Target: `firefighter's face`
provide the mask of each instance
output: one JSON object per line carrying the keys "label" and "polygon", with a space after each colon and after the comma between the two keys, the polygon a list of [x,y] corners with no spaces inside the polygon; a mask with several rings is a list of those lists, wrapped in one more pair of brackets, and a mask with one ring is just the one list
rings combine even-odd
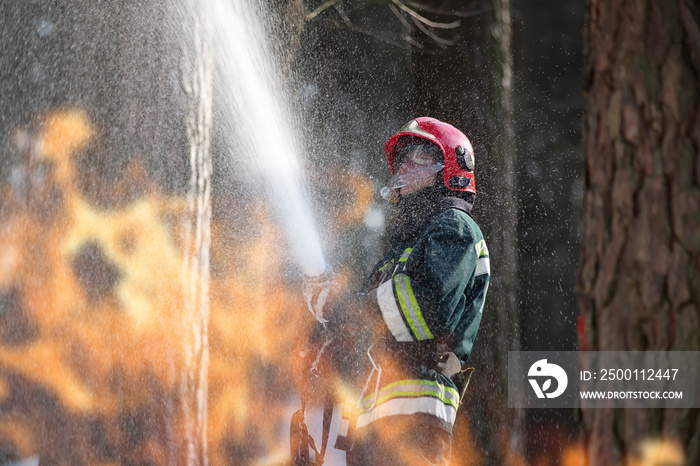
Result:
{"label": "firefighter's face", "polygon": [[[401,175],[426,168],[437,163],[423,146],[417,146],[409,150],[409,151],[399,164],[398,174]],[[437,180],[437,173],[432,175],[419,177],[413,182],[405,186],[400,188],[401,195],[406,196],[419,191],[427,187],[434,185]]]}

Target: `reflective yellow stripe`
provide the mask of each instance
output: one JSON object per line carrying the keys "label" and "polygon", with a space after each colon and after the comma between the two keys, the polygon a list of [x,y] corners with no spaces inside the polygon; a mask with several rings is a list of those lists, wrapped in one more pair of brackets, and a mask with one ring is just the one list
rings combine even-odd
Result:
{"label": "reflective yellow stripe", "polygon": [[[379,391],[380,395],[384,392],[388,391],[398,386],[405,385],[424,385],[439,386],[443,387],[446,392],[452,393],[456,396],[458,396],[458,391],[450,386],[447,386],[440,382],[435,380],[417,379],[404,379],[393,382],[382,387]],[[366,399],[372,396],[373,395],[368,395]]]}
{"label": "reflective yellow stripe", "polygon": [[406,319],[413,334],[420,340],[422,339],[418,333],[411,317],[405,303],[399,282],[399,276],[395,276],[394,278],[396,294],[401,308]]}
{"label": "reflective yellow stripe", "polygon": [[414,248],[407,248],[402,254],[400,258],[399,257],[399,262],[406,262],[409,256],[413,249]]}
{"label": "reflective yellow stripe", "polygon": [[478,258],[484,257],[488,257],[489,256],[488,249],[486,245],[485,240],[482,239],[482,240],[475,244],[476,253]]}
{"label": "reflective yellow stripe", "polygon": [[458,407],[458,403],[451,399],[442,396],[440,392],[435,390],[423,390],[417,391],[407,390],[405,391],[399,391],[393,392],[379,399],[377,402],[379,404],[394,398],[418,397],[423,396],[430,396],[438,399],[445,404],[453,405],[456,409]]}
{"label": "reflective yellow stripe", "polygon": [[399,415],[410,415],[418,413],[424,413],[429,414],[443,421],[448,425],[453,426],[456,418],[457,409],[450,404],[446,404],[431,396],[417,396],[419,397],[399,398],[394,398],[374,407],[373,409],[359,415],[356,426],[360,429],[379,419]]}
{"label": "reflective yellow stripe", "polygon": [[423,317],[417,302],[411,286],[409,277],[403,274],[400,274],[394,277],[395,288],[398,300],[404,315],[413,333],[418,341],[434,338]]}
{"label": "reflective yellow stripe", "polygon": [[383,265],[378,271],[380,272],[384,272],[388,271],[393,265],[394,261],[393,259]]}
{"label": "reflective yellow stripe", "polygon": [[[389,400],[396,398],[405,398],[427,396],[435,398],[439,400],[443,403],[457,408],[459,403],[459,394],[454,388],[444,385],[437,381],[418,379],[412,380],[401,380],[390,384],[384,387],[379,391],[376,405],[379,405]],[[363,399],[362,404],[365,409],[371,405],[374,399],[374,394],[370,394]]]}
{"label": "reflective yellow stripe", "polygon": [[[357,403],[351,400],[345,400],[342,411],[342,417],[339,423],[338,430],[338,441],[343,445],[350,433],[351,429],[353,429],[357,419],[358,411]],[[346,448],[336,446],[344,451]]]}
{"label": "reflective yellow stripe", "polygon": [[433,339],[434,337],[427,325],[421,313],[417,302],[410,284],[410,280],[408,276],[404,276],[406,288],[408,292],[409,298],[415,310],[416,315],[420,324],[424,331],[428,339]]}
{"label": "reflective yellow stripe", "polygon": [[342,418],[346,419],[350,419],[357,412],[358,408],[357,402],[352,400],[345,400],[343,404],[342,414]]}

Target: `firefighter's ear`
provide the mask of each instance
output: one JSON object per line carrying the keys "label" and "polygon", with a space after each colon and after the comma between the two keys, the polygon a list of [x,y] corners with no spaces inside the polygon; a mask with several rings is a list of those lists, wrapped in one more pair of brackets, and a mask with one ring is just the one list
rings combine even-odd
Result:
{"label": "firefighter's ear", "polygon": [[466,149],[461,146],[457,146],[455,150],[456,155],[456,159],[461,169],[471,172],[474,171],[475,164],[473,152],[468,146]]}

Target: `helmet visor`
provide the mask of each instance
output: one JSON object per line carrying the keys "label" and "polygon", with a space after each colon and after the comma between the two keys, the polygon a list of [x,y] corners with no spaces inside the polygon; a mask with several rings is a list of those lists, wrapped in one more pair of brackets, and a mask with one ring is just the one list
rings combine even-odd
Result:
{"label": "helmet visor", "polygon": [[442,162],[443,157],[442,150],[435,144],[422,138],[413,136],[402,136],[398,142],[394,150],[394,155],[392,163],[393,167],[393,171],[398,171],[399,167],[407,160],[417,165],[431,165],[437,162]]}
{"label": "helmet visor", "polygon": [[431,158],[429,164],[416,164],[409,162],[412,168],[407,171],[402,171],[398,173],[389,180],[387,187],[392,189],[396,189],[423,182],[444,168],[444,164],[435,162]]}

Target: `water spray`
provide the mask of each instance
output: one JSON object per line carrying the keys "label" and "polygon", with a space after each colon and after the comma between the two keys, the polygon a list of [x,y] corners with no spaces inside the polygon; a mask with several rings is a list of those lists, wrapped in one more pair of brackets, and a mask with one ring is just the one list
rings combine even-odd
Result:
{"label": "water spray", "polygon": [[[210,0],[207,5],[217,38],[215,57],[224,81],[230,87],[224,95],[226,111],[231,118],[236,117],[236,126],[229,129],[239,138],[230,145],[239,149],[244,156],[242,161],[252,167],[252,176],[259,178],[266,191],[295,258],[304,274],[303,292],[308,308],[325,327],[328,321],[323,317],[323,309],[335,281],[333,273],[325,263],[319,239],[302,186],[299,162],[300,146],[296,137],[300,132],[290,125],[295,121],[280,90],[280,78],[276,73],[267,34],[258,14],[242,0]],[[333,399],[327,400],[324,410],[323,428],[325,433],[320,451],[316,449],[306,427],[305,418],[306,396],[302,390],[302,408],[293,416],[290,428],[290,443],[293,464],[308,464],[308,452],[312,445],[315,452],[317,465],[323,463],[333,409]],[[330,335],[326,334],[326,342],[317,353],[319,359],[330,342]]]}
{"label": "water spray", "polygon": [[243,155],[241,162],[248,164],[253,176],[260,177],[278,217],[279,222],[287,238],[294,257],[305,275],[315,277],[323,275],[327,268],[321,248],[321,243],[310,212],[309,203],[303,191],[298,156],[301,152],[297,138],[299,131],[292,127],[293,118],[281,91],[280,78],[277,74],[266,31],[253,3],[240,0],[212,0],[207,2],[210,21],[215,31],[215,59],[227,89],[223,97],[227,115],[231,118],[237,116],[229,131],[239,137],[229,144]]}

